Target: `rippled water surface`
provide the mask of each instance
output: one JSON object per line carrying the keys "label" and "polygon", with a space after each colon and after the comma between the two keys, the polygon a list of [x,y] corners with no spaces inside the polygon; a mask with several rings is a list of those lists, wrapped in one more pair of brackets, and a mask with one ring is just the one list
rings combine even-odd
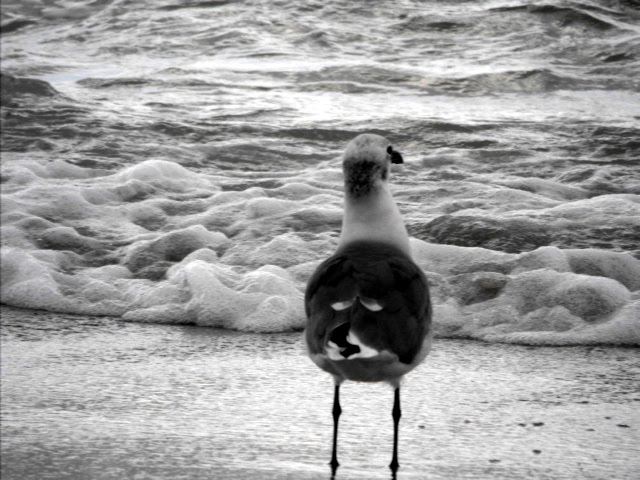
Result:
{"label": "rippled water surface", "polygon": [[87,3],[62,1],[2,2],[2,303],[59,312],[122,317],[130,321],[209,325],[259,333],[303,329],[302,290],[313,268],[335,249],[342,213],[341,153],[347,141],[362,131],[383,134],[405,155],[406,164],[392,173],[394,193],[411,234],[414,256],[430,280],[435,306],[436,335],[533,344],[640,344],[639,258],[640,224],[638,161],[640,154],[640,10],[634,1],[527,1],[277,2],[255,1],[175,2],[98,1]]}

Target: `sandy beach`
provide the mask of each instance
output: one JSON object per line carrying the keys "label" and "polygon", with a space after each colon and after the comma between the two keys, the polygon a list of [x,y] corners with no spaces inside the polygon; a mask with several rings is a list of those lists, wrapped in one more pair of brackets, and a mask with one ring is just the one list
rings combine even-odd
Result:
{"label": "sandy beach", "polygon": [[[329,478],[332,381],[305,357],[301,334],[248,334],[208,328],[137,324],[106,318],[80,317],[2,307],[2,479],[54,479],[312,479]],[[640,360],[637,349],[604,347],[530,347],[437,339],[432,354],[422,366],[407,376],[403,385],[399,478],[460,479],[634,479],[640,469],[640,393]],[[347,383],[343,386],[338,478],[389,478],[392,432],[392,390],[384,385]]]}

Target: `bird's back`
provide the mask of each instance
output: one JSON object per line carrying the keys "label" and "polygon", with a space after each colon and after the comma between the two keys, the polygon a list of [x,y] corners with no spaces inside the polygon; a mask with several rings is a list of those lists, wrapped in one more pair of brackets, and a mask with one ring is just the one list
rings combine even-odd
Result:
{"label": "bird's back", "polygon": [[[342,248],[318,267],[307,286],[305,304],[308,321],[305,335],[310,356],[318,365],[336,376],[357,380],[372,381],[385,380],[396,371],[400,372],[399,376],[414,367],[424,356],[428,350],[426,343],[431,329],[431,306],[426,278],[421,270],[408,255],[398,248],[381,242],[358,241]],[[396,364],[394,368],[384,368],[386,364]]]}
{"label": "bird's back", "polygon": [[343,380],[387,382],[394,387],[394,406],[392,412],[394,423],[393,457],[389,466],[395,479],[398,468],[398,428],[401,415],[400,400],[400,379],[421,362],[429,352],[432,335],[430,297],[425,276],[411,258],[408,232],[388,184],[391,165],[403,163],[403,157],[384,137],[374,134],[361,134],[349,142],[343,156],[345,208],[337,252],[318,267],[308,283],[305,298],[305,307],[308,320],[305,336],[310,358],[322,369],[332,374],[335,382],[333,411],[334,429],[331,465],[333,478],[339,465],[337,458],[338,423],[341,412],[339,397],[340,386]]}

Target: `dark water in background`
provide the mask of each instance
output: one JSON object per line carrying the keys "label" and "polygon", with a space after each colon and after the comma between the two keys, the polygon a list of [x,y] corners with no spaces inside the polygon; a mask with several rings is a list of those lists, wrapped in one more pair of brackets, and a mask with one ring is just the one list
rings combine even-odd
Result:
{"label": "dark water in background", "polygon": [[640,252],[640,7],[633,1],[513,1],[289,2],[267,1],[98,1],[87,3],[58,1],[2,2],[2,302],[16,306],[82,314],[123,316],[127,320],[212,325],[252,331],[278,331],[302,328],[301,292],[312,268],[334,249],[341,219],[340,153],[349,139],[365,130],[387,136],[405,156],[407,164],[393,175],[394,192],[414,239],[414,254],[433,285],[438,335],[540,344],[593,343],[640,343]]}

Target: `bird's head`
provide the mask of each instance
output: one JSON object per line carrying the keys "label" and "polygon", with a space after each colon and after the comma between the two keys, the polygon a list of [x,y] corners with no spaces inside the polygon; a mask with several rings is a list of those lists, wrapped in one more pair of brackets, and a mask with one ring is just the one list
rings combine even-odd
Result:
{"label": "bird's head", "polygon": [[398,164],[403,163],[403,156],[396,151],[387,139],[379,135],[373,134],[361,134],[349,142],[343,157],[343,168],[347,192],[353,197],[361,197],[367,195],[378,185],[387,181],[391,164]]}

